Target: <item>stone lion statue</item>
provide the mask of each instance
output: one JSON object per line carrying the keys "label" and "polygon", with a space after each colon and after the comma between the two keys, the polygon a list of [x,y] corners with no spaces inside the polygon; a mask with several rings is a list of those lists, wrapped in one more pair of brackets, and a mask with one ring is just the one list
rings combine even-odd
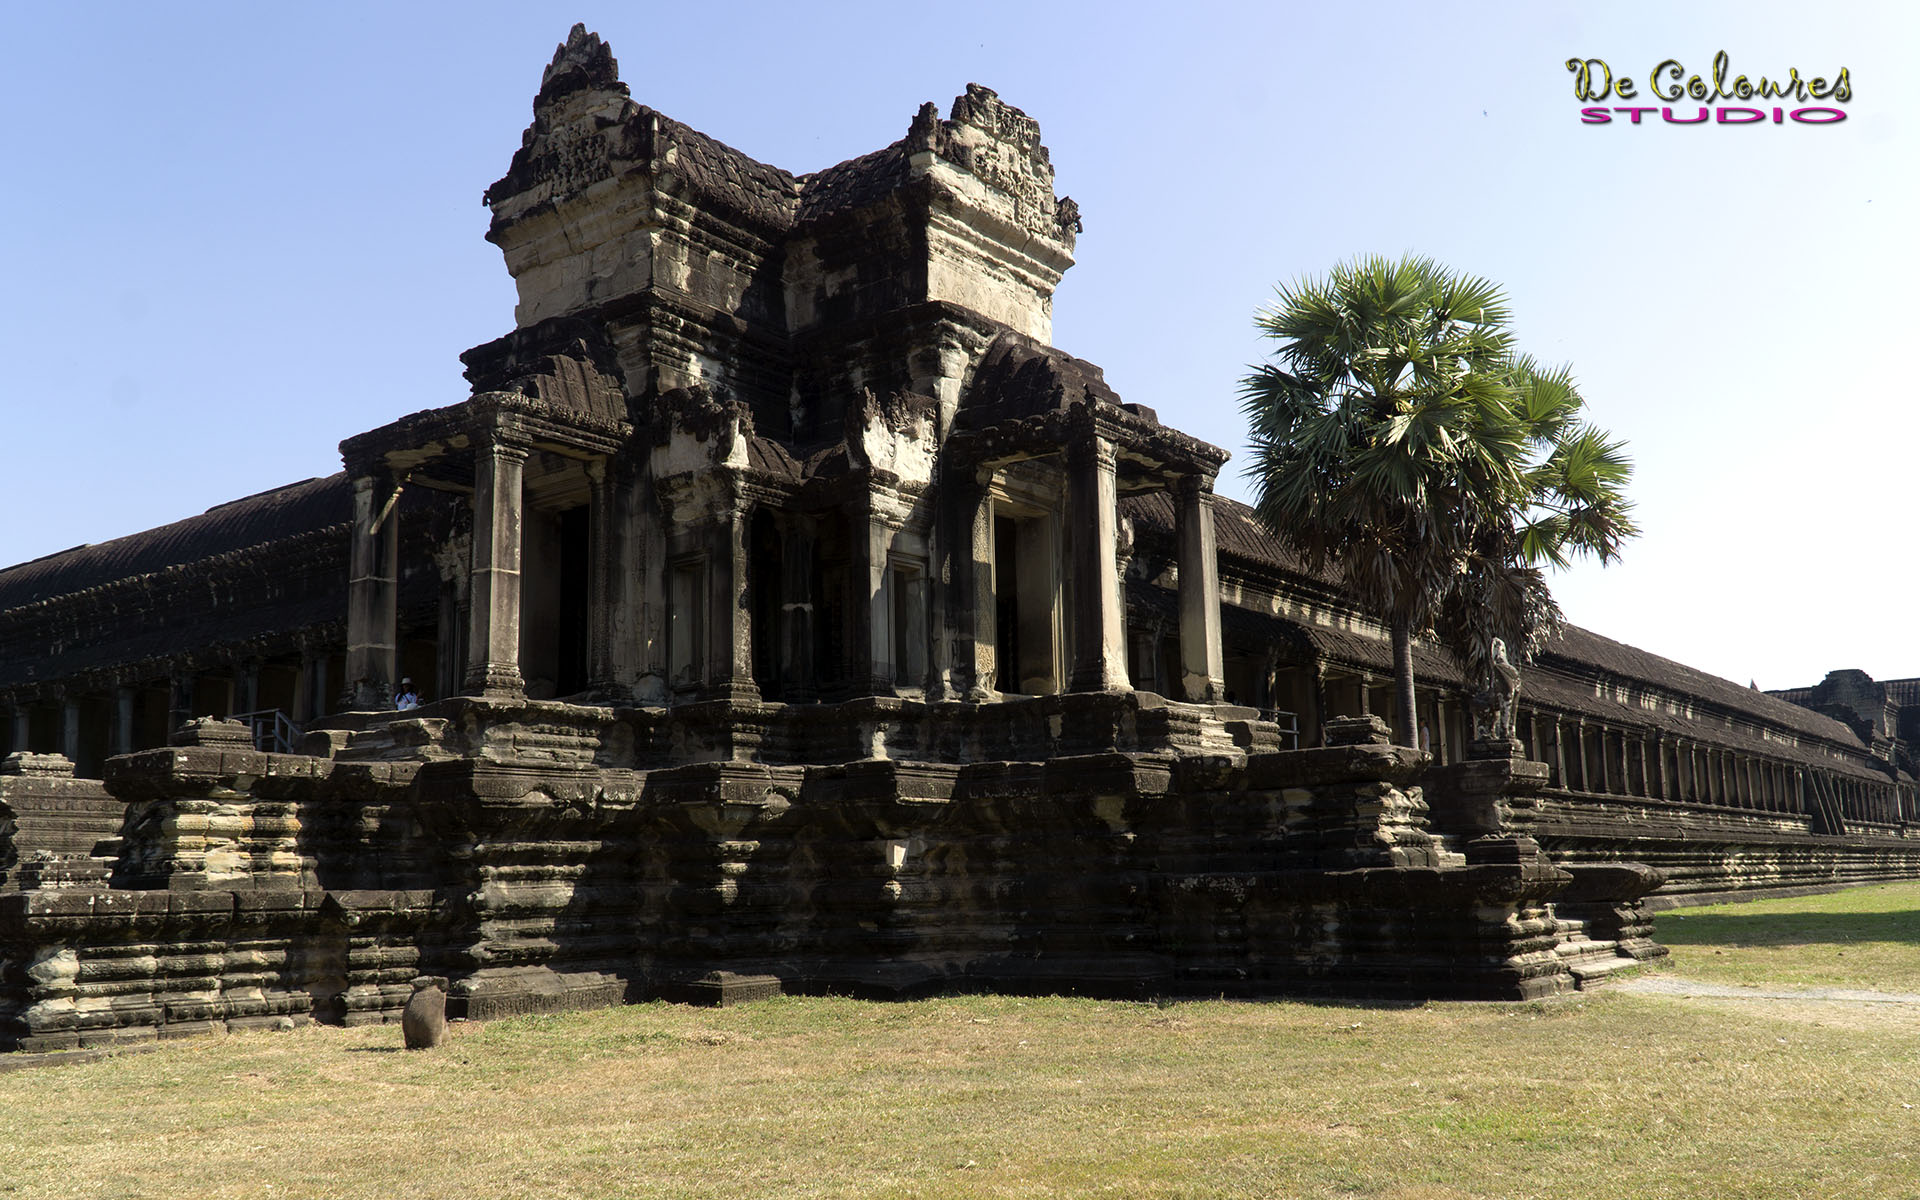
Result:
{"label": "stone lion statue", "polygon": [[1493,636],[1488,647],[1485,676],[1481,687],[1471,697],[1475,729],[1475,741],[1508,741],[1517,739],[1517,701],[1521,686],[1520,672],[1512,662],[1504,639]]}

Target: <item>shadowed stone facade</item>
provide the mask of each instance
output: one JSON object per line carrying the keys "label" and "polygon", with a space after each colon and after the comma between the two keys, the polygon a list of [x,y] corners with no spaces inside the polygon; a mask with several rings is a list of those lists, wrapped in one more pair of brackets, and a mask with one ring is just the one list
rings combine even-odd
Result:
{"label": "shadowed stone facade", "polygon": [[[471,394],[343,442],[345,473],[245,499],[176,525],[0,571],[0,704],[10,712],[0,777],[0,1045],[43,1048],[292,1020],[397,1021],[423,978],[446,980],[450,1015],[476,1017],[668,996],[726,1001],[785,987],[891,995],[951,986],[1094,991],[1528,997],[1560,992],[1657,953],[1645,898],[1911,877],[1920,859],[1904,743],[1571,629],[1528,674],[1512,744],[1472,746],[1456,667],[1421,648],[1423,752],[1384,745],[1385,632],[1261,535],[1244,507],[1213,493],[1226,452],[1177,432],[1050,342],[1052,292],[1071,263],[1080,214],[1060,196],[1035,122],[982,87],[918,112],[893,146],[807,176],[759,163],[632,100],[606,45],[577,26],[546,71],[522,145],[485,197],[519,300],[514,331],[463,355]],[[392,711],[402,676],[427,702]]]}

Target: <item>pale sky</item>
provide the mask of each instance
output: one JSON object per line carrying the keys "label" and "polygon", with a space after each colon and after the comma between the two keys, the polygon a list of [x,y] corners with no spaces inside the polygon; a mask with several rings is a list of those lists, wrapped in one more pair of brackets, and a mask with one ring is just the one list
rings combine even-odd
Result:
{"label": "pale sky", "polygon": [[[1251,321],[1278,281],[1314,274],[1353,254],[1419,252],[1507,287],[1523,349],[1574,366],[1595,421],[1630,442],[1642,535],[1614,568],[1582,568],[1555,581],[1570,618],[1600,633],[1763,689],[1812,684],[1833,668],[1858,667],[1879,678],[1920,676],[1920,648],[1901,623],[1920,581],[1904,520],[1919,415],[1911,396],[1920,134],[1911,115],[1920,23],[1910,5],[1700,4],[1309,4],[1051,5],[538,4],[190,6],[10,6],[0,18],[0,98],[9,117],[0,222],[5,240],[0,565],[124,535],[337,468],[340,439],[466,395],[458,353],[510,330],[514,297],[479,198],[517,148],[544,65],[576,19],[607,38],[636,99],[787,171],[808,172],[896,141],[923,100],[946,106],[972,80],[1038,119],[1064,193],[1080,202],[1086,229],[1055,305],[1055,344],[1104,367],[1111,385],[1178,427],[1234,451],[1220,490],[1246,498],[1236,381],[1265,350]],[[1853,95],[1837,125],[1582,125],[1567,58],[1600,58],[1640,87],[1665,58],[1705,76],[1723,49],[1735,75],[1849,76]]]}

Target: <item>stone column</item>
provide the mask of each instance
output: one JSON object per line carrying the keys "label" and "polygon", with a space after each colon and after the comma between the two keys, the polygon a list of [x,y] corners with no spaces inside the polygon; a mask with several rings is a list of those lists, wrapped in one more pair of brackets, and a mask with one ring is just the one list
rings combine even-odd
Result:
{"label": "stone column", "polygon": [[[1068,490],[1069,542],[1073,571],[1073,662],[1068,690],[1075,691],[1127,690],[1124,619],[1117,574],[1117,462],[1115,444],[1093,432],[1077,438],[1068,450]],[[1183,570],[1183,647],[1185,640],[1185,590]]]}
{"label": "stone column", "polygon": [[239,713],[252,713],[259,709],[259,676],[262,664],[258,659],[248,659],[236,667],[238,695],[235,702],[235,711]]}
{"label": "stone column", "polygon": [[169,676],[169,703],[167,732],[169,737],[195,715],[192,711],[195,689],[196,677],[192,673],[180,672]]}
{"label": "stone column", "polygon": [[352,691],[351,705],[357,710],[372,711],[389,707],[397,672],[398,533],[397,489],[388,472],[376,470],[357,475],[353,480],[354,504],[348,596],[347,681]]}
{"label": "stone column", "polygon": [[1589,769],[1589,758],[1587,750],[1587,726],[1583,720],[1575,724],[1575,736],[1580,790],[1590,792],[1595,790],[1591,784]]}
{"label": "stone column", "polygon": [[989,481],[975,476],[958,492],[955,502],[960,508],[959,524],[963,535],[956,546],[955,623],[963,652],[956,685],[964,687],[967,700],[984,701],[997,694],[998,599],[995,588],[995,524]]}
{"label": "stone column", "polygon": [[761,699],[753,677],[751,611],[747,589],[749,585],[748,506],[737,499],[719,514],[711,543],[709,579],[707,682],[703,695],[709,699],[750,702]]}
{"label": "stone column", "polygon": [[624,599],[616,617],[617,642],[616,667],[632,677],[634,699],[641,704],[664,705],[670,698],[669,573],[666,525],[658,508],[651,475],[636,467],[635,477],[625,480],[622,490],[627,522],[627,549],[630,568],[618,577]]}
{"label": "stone column", "polygon": [[1214,514],[1214,497],[1210,480],[1188,475],[1176,484],[1176,511],[1181,652],[1184,696],[1189,702],[1218,703],[1224,698],[1224,676],[1220,597]]}
{"label": "stone column", "polygon": [[316,657],[311,651],[303,651],[294,687],[293,710],[289,717],[296,726],[303,728],[315,714],[316,681],[315,677]]}
{"label": "stone column", "polygon": [[30,708],[22,703],[12,711],[12,740],[11,745],[14,752],[30,752]]}
{"label": "stone column", "polygon": [[328,655],[316,654],[311,659],[311,677],[308,683],[308,721],[326,713],[329,707],[330,687],[330,663]]}
{"label": "stone column", "polygon": [[778,631],[778,668],[787,703],[809,702],[816,698],[818,684],[813,665],[814,635],[813,579],[814,575],[815,531],[811,518],[790,517],[782,535],[780,594],[780,627]]}
{"label": "stone column", "polygon": [[117,755],[132,753],[135,748],[133,733],[136,689],[122,684],[115,689],[116,708],[110,753]]}
{"label": "stone column", "polygon": [[521,695],[524,688],[519,666],[522,530],[522,477],[529,446],[494,430],[476,449],[468,651],[464,690],[470,694]]}
{"label": "stone column", "polygon": [[71,762],[77,763],[79,758],[81,706],[78,698],[70,695],[64,701],[62,707],[62,732],[61,753]]}
{"label": "stone column", "polygon": [[851,582],[854,589],[849,606],[853,624],[846,642],[855,660],[849,664],[857,693],[872,695],[892,695],[894,688],[893,646],[889,636],[892,618],[888,572],[888,553],[892,532],[868,505],[859,506],[850,516]]}

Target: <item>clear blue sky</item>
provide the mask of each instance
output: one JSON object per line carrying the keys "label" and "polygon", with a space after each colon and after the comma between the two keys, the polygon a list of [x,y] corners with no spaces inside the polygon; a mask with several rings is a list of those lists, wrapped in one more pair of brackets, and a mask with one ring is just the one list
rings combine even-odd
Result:
{"label": "clear blue sky", "polygon": [[[0,564],[122,535],[336,468],[341,438],[465,396],[457,353],[511,328],[513,295],[479,200],[518,144],[543,65],[576,19],[608,38],[636,98],[770,163],[804,173],[901,137],[916,107],[983,82],[1035,117],[1087,228],[1056,302],[1056,344],[1104,366],[1114,387],[1185,430],[1239,452],[1236,380],[1264,350],[1250,322],[1274,286],[1360,252],[1416,250],[1507,285],[1525,348],[1575,367],[1596,420],[1631,442],[1643,535],[1618,566],[1563,575],[1556,589],[1576,622],[1744,683],[1789,687],[1856,665],[1881,678],[1920,675],[1920,650],[1904,621],[1920,589],[1907,512],[1916,429],[1912,279],[1919,233],[1914,9],[1854,4],[1839,16],[1802,4],[1187,4],[1127,9],[1095,5],[613,5],[549,4],[10,7],[0,18],[0,97],[9,115],[0,220],[5,239]],[[1849,119],[1833,126],[1582,126],[1566,58],[1599,57],[1640,84],[1663,58],[1705,74],[1724,49],[1736,74],[1851,75]],[[1230,462],[1222,490],[1247,494]]]}

